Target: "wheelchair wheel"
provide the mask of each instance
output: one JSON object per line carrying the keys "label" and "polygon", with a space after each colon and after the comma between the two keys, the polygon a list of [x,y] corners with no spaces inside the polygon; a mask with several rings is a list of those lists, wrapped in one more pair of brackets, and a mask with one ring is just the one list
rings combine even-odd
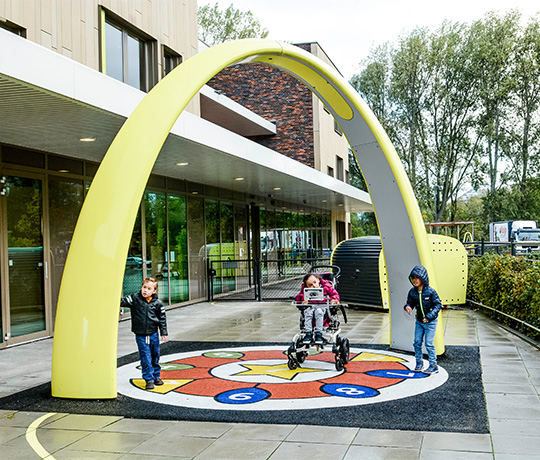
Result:
{"label": "wheelchair wheel", "polygon": [[344,368],[344,364],[340,357],[337,359],[336,360],[335,365],[336,369],[338,372],[343,370]]}
{"label": "wheelchair wheel", "polygon": [[295,358],[289,357],[288,362],[288,368],[291,370],[293,370],[297,368],[298,367],[298,363]]}
{"label": "wheelchair wheel", "polygon": [[305,352],[299,352],[296,354],[297,362],[301,364],[305,362],[307,356],[307,352],[303,351]]}
{"label": "wheelchair wheel", "polygon": [[344,364],[346,364],[349,362],[350,350],[350,346],[349,341],[347,338],[343,338],[341,341],[340,353],[340,357]]}
{"label": "wheelchair wheel", "polygon": [[295,353],[296,350],[294,344],[292,344],[292,346],[291,344],[287,350],[287,354],[289,357],[289,358],[291,357],[293,353]]}

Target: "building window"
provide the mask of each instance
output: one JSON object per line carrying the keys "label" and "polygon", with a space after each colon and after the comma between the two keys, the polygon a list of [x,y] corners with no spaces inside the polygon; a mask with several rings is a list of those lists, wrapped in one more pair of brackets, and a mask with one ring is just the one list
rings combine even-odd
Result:
{"label": "building window", "polygon": [[328,167],[328,175],[332,177],[334,177],[334,169],[332,167]]}
{"label": "building window", "polygon": [[23,28],[15,24],[8,20],[0,20],[0,28],[7,30],[11,32],[24,38],[26,38],[26,29]]}
{"label": "building window", "polygon": [[335,119],[334,120],[334,128],[335,132],[341,136],[343,135],[341,128]]}
{"label": "building window", "polygon": [[176,53],[169,48],[163,45],[163,54],[162,71],[163,77],[172,71],[177,66],[182,63],[182,56]]}
{"label": "building window", "polygon": [[339,180],[343,181],[344,179],[344,165],[342,157],[336,156],[336,178]]}
{"label": "building window", "polygon": [[103,19],[102,66],[102,71],[108,75],[131,86],[144,91],[148,91],[157,83],[156,60],[156,42],[123,22],[110,18],[108,13]]}

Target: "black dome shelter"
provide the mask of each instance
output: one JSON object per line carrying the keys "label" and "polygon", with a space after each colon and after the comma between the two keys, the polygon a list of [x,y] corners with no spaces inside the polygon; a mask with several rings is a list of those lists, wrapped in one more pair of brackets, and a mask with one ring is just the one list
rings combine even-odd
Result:
{"label": "black dome shelter", "polygon": [[380,236],[369,236],[349,239],[338,245],[332,255],[331,263],[340,267],[341,271],[340,280],[336,288],[340,295],[341,301],[353,308],[360,308],[365,307],[383,309],[379,277],[379,257],[382,247]]}

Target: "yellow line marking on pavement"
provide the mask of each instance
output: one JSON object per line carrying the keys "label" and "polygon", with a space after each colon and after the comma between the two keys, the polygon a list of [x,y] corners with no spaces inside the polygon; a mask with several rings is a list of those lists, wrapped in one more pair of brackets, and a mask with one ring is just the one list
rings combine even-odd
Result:
{"label": "yellow line marking on pavement", "polygon": [[36,431],[39,426],[43,421],[52,416],[57,414],[55,413],[49,413],[40,417],[30,424],[26,432],[26,439],[30,446],[40,457],[42,459],[54,460],[54,457],[47,451],[43,447],[39,442],[37,438]]}

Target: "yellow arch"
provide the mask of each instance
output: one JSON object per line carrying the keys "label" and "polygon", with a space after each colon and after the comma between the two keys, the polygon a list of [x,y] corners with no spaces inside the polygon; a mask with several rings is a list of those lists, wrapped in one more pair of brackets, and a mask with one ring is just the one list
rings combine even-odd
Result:
{"label": "yellow arch", "polygon": [[[119,304],[126,255],[138,208],[155,161],[173,125],[187,104],[208,80],[228,65],[256,62],[281,68],[305,83],[323,102],[341,126],[359,160],[377,213],[380,231],[387,258],[388,277],[391,305],[401,308],[410,285],[406,279],[411,266],[421,263],[427,268],[435,288],[436,280],[423,221],[412,189],[395,150],[380,124],[352,87],[333,69],[314,56],[297,47],[269,40],[239,40],[210,48],[194,56],[178,67],[152,89],[125,123],[108,150],[93,181],[79,217],[66,263],[58,302],[52,364],[52,395],[58,397],[88,399],[116,398],[116,358]],[[412,339],[411,330],[403,334],[402,343],[395,341],[395,331],[403,329],[396,322],[402,315],[392,315],[392,345],[409,350]],[[402,219],[402,232],[396,235],[392,218]],[[400,249],[400,257],[392,260],[388,255],[396,252],[396,248]],[[380,188],[381,181],[387,181],[388,188]]]}

